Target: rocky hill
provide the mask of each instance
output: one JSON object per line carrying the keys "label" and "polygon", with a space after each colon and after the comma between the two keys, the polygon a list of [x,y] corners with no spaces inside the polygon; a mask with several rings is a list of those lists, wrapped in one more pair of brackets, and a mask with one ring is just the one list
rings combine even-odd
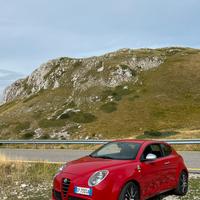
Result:
{"label": "rocky hill", "polygon": [[[74,93],[86,91],[93,87],[106,87],[113,88],[122,84],[128,82],[132,81],[137,82],[137,72],[157,67],[166,60],[164,55],[157,55],[153,53],[149,56],[145,57],[138,56],[136,52],[132,50],[128,49],[123,49],[116,52],[107,54],[103,56],[99,57],[95,57],[84,59],[61,58],[52,60],[42,65],[29,76],[25,79],[18,80],[10,86],[5,90],[4,98],[4,102],[8,102],[17,99],[27,98],[29,96],[37,93],[42,90],[55,89],[60,87],[64,87],[73,88],[71,96],[74,96]],[[151,52],[151,50],[140,50],[145,52]]]}
{"label": "rocky hill", "polygon": [[200,105],[198,100],[200,99],[200,89],[199,85],[200,81],[200,50],[187,48],[177,48],[152,49],[141,49],[137,50],[127,49],[123,49],[97,57],[77,59],[64,57],[48,61],[47,63],[43,64],[30,75],[24,79],[20,79],[7,88],[4,93],[4,103],[0,108],[0,138],[86,138],[133,137],[141,137],[142,132],[150,130],[173,131],[186,128],[197,128],[199,123]]}

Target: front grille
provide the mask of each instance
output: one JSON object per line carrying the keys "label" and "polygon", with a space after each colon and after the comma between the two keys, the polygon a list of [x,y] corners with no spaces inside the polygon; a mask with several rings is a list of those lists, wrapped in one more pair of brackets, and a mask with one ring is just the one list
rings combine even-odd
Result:
{"label": "front grille", "polygon": [[55,190],[53,190],[53,193],[56,200],[62,200],[61,192],[59,192]]}
{"label": "front grille", "polygon": [[64,178],[62,181],[62,188],[63,196],[66,197],[66,195],[67,195],[70,183],[70,179]]}
{"label": "front grille", "polygon": [[86,199],[75,197],[70,196],[69,195],[68,200],[86,200]]}

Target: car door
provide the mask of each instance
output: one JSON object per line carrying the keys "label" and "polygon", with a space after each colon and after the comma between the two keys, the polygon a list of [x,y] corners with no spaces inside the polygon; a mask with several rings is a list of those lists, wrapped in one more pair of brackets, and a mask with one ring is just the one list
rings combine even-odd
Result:
{"label": "car door", "polygon": [[178,162],[177,156],[174,154],[172,148],[167,144],[161,144],[161,146],[163,153],[164,157],[163,158],[164,163],[164,167],[163,171],[165,178],[162,184],[162,190],[167,190],[175,187],[176,185],[176,173]]}
{"label": "car door", "polygon": [[[142,154],[141,159],[141,184],[142,193],[145,198],[151,197],[160,192],[160,188],[163,180],[165,178],[164,175],[163,171],[164,167],[163,158],[163,153],[161,149],[160,144],[156,143],[157,144],[151,144],[147,146]],[[156,155],[157,158],[155,160],[151,160],[151,161],[145,159],[145,157],[150,153]]]}

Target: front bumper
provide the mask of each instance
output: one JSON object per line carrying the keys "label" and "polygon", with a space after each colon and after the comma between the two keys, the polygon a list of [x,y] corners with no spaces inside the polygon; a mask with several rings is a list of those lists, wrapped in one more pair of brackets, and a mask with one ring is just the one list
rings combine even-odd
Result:
{"label": "front bumper", "polygon": [[[118,195],[117,191],[113,191],[113,188],[111,183],[107,180],[94,187],[89,187],[87,184],[88,177],[75,177],[77,176],[70,174],[62,173],[58,175],[54,178],[54,180],[52,194],[52,200],[101,200],[106,199],[113,200],[117,200],[117,195]],[[92,188],[92,194],[90,197],[89,195],[75,194],[74,190],[75,186],[88,188]],[[69,182],[67,188],[65,184],[63,187],[63,181],[65,180],[68,178]]]}
{"label": "front bumper", "polygon": [[62,192],[59,192],[53,189],[52,192],[52,200],[91,200],[91,198],[84,197],[79,195],[69,194],[65,197],[63,197]]}

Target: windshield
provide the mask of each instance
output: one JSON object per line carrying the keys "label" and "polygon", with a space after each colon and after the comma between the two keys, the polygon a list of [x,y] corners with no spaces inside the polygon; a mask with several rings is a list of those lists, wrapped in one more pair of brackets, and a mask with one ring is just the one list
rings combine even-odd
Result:
{"label": "windshield", "polygon": [[132,160],[136,158],[138,151],[141,145],[137,143],[127,142],[112,142],[103,146],[91,154],[90,155],[91,157],[100,158],[110,159],[123,160]]}

